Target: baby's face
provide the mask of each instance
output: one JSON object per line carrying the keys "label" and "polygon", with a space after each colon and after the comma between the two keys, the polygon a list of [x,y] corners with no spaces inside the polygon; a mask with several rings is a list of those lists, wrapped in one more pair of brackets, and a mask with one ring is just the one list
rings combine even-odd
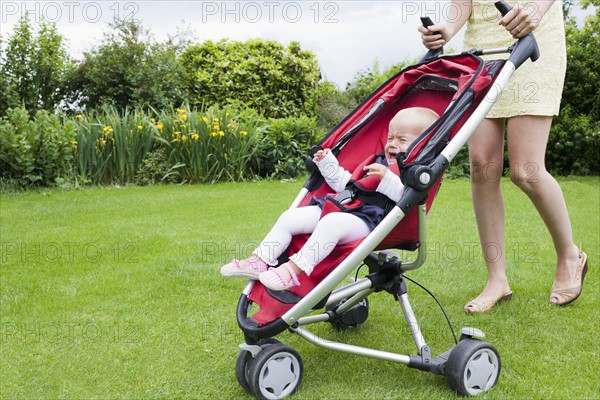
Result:
{"label": "baby's face", "polygon": [[388,134],[387,142],[384,148],[386,158],[389,166],[397,163],[396,157],[398,153],[405,152],[410,144],[422,133],[420,130],[415,130],[415,127],[408,124],[390,124],[390,128]]}

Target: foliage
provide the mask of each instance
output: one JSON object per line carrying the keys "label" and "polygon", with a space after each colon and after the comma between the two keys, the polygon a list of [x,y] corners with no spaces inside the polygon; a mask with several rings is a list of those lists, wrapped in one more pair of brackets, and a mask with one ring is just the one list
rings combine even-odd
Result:
{"label": "foliage", "polygon": [[10,109],[8,115],[0,120],[0,133],[2,181],[11,185],[16,181],[21,186],[34,185],[47,186],[73,184],[77,186],[88,184],[151,184],[163,182],[183,182],[187,183],[250,180],[259,176],[279,178],[295,177],[305,172],[304,161],[311,146],[321,138],[321,131],[316,128],[316,118],[303,116],[297,118],[265,119],[253,110],[241,107],[210,107],[204,110],[187,111],[188,107],[149,113],[141,108],[120,110],[113,106],[105,106],[98,110],[73,116],[49,114],[42,110],[31,119],[25,109]]}
{"label": "foliage", "polygon": [[181,62],[185,70],[185,89],[193,106],[200,107],[206,104],[217,104],[223,106],[232,101],[244,103],[266,117],[279,118],[303,114],[314,115],[316,104],[314,93],[321,75],[314,54],[301,49],[299,43],[293,41],[287,48],[273,40],[254,39],[242,42],[223,40],[216,42],[209,41],[188,47],[182,55]]}
{"label": "foliage", "polygon": [[144,113],[139,109],[132,111],[126,108],[123,112],[112,106],[104,108],[99,112],[85,116],[77,115],[78,126],[76,138],[76,170],[82,182],[91,182],[97,184],[105,184],[116,183],[123,184],[134,182],[139,168],[146,155],[153,147],[156,141],[162,140]]}
{"label": "foliage", "polygon": [[346,94],[358,104],[364,100],[379,87],[387,81],[393,76],[405,68],[412,63],[408,62],[404,62],[386,67],[382,72],[378,61],[375,61],[372,67],[370,67],[365,70],[357,72],[354,77],[354,80],[347,85],[346,90]]}
{"label": "foliage", "polygon": [[58,106],[63,97],[68,78],[73,69],[73,65],[67,53],[63,37],[57,32],[56,24],[42,21],[36,33],[32,27],[27,15],[24,15],[16,26],[13,35],[9,37],[0,57],[0,81],[2,85],[2,93],[0,97],[0,114],[4,113],[10,108],[22,106],[33,114],[37,109],[53,110]]}
{"label": "foliage", "polygon": [[250,110],[239,110],[232,108],[211,107],[204,112],[189,112],[184,108],[178,109],[173,113],[160,113],[156,118],[155,132],[168,144],[170,165],[177,169],[182,181],[191,182],[240,181],[253,178],[257,172],[253,163],[259,139],[265,129],[265,124],[263,119]]}
{"label": "foliage", "polygon": [[[600,61],[596,55],[597,50],[600,46],[600,8],[596,8],[596,14],[588,16],[583,27],[579,29],[572,18],[567,19],[566,26],[567,38],[567,53],[568,61],[560,115],[555,118],[548,145],[547,154],[548,167],[554,172],[561,175],[576,174],[586,175],[590,174],[595,175],[600,174],[600,160],[598,156],[600,152]],[[600,6],[600,0],[582,2],[583,6],[591,5]]]}
{"label": "foliage", "polygon": [[260,143],[260,149],[257,155],[259,166],[260,175],[275,178],[293,178],[306,173],[305,160],[309,153],[309,149],[321,139],[322,133],[316,127],[316,118],[312,117],[301,116],[296,118],[269,119],[268,128]]}
{"label": "foliage", "polygon": [[143,28],[140,22],[132,20],[124,21],[117,21],[111,25],[112,31],[105,34],[99,46],[84,54],[84,58],[79,65],[70,86],[70,103],[76,104],[81,108],[80,103],[89,108],[96,108],[102,105],[112,105],[120,109],[151,106],[156,107],[169,107],[173,104],[180,104],[185,98],[181,88],[182,70],[177,60],[180,49],[173,41],[158,43],[153,40],[148,31]]}
{"label": "foliage", "polygon": [[320,83],[317,92],[318,109],[317,114],[317,125],[318,129],[328,132],[335,128],[357,105],[356,101],[349,96],[344,92],[340,91],[335,84],[326,81]]}
{"label": "foliage", "polygon": [[54,184],[56,179],[71,172],[75,131],[75,124],[71,121],[65,121],[60,117],[41,110],[35,114],[35,118],[31,118],[24,108],[8,109],[7,115],[0,119],[0,176],[4,179],[12,180],[22,186],[36,185],[45,186]]}

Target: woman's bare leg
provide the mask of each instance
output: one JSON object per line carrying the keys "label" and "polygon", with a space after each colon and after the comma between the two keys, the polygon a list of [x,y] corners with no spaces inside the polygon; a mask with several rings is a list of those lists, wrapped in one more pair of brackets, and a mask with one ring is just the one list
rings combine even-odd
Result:
{"label": "woman's bare leg", "polygon": [[[501,179],[503,168],[504,131],[504,119],[485,119],[469,141],[469,151],[471,166],[471,187],[474,209],[480,238],[480,242],[488,273],[488,279],[485,287],[481,293],[474,301],[478,304],[492,304],[509,292],[509,287],[506,272],[506,263],[504,229],[504,205],[501,187]],[[480,311],[476,305],[467,304],[465,311]]]}
{"label": "woman's bare leg", "polygon": [[508,149],[511,171],[511,180],[527,195],[534,205],[547,228],[552,238],[557,258],[555,282],[555,288],[567,288],[572,286],[575,279],[579,254],[577,246],[573,243],[572,230],[567,208],[561,188],[555,179],[547,172],[544,161],[547,142],[553,117],[523,116],[510,118],[508,125]]}

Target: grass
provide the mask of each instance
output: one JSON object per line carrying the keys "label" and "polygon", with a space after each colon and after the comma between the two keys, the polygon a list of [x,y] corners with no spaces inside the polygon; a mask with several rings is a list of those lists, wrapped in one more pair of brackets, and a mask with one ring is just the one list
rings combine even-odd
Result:
{"label": "grass", "polygon": [[[105,188],[63,192],[58,190],[0,196],[1,272],[0,398],[250,398],[235,382],[234,367],[242,337],[235,320],[235,308],[243,283],[222,278],[218,272],[220,265],[250,252],[299,191],[301,182],[262,182],[214,185]],[[514,298],[486,315],[464,315],[462,305],[477,294],[486,279],[479,249],[467,180],[446,181],[430,215],[428,263],[409,275],[436,293],[456,327],[471,326],[480,328],[501,353],[503,368],[499,384],[484,397],[488,399],[598,398],[600,391],[598,261],[600,257],[599,178],[561,178],[577,242],[582,242],[591,262],[583,296],[571,305],[560,309],[548,304],[555,259],[549,236],[530,202],[507,181],[503,182],[507,207],[507,260]],[[298,350],[305,363],[304,382],[294,398],[455,399],[443,378],[386,362],[327,351],[286,332],[277,338]],[[327,324],[314,326],[315,332],[329,339],[407,354],[416,351],[400,309],[389,294],[372,295],[369,320],[359,329],[338,333]],[[435,303],[420,289],[409,283],[409,295],[426,339],[435,356],[452,346],[452,337]]]}

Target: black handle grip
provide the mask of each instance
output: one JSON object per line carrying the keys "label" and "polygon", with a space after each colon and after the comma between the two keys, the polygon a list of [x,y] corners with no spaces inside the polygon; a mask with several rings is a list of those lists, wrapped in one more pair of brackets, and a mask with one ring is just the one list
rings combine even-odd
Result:
{"label": "black handle grip", "polygon": [[[530,32],[525,36],[519,39],[513,47],[509,60],[518,68],[525,60],[530,59],[534,62],[540,57],[539,49],[533,33]],[[494,3],[499,12],[504,16],[513,9],[505,0],[501,0]]]}
{"label": "black handle grip", "polygon": [[430,26],[434,25],[433,21],[428,17],[421,17],[420,19],[424,27],[427,28]]}
{"label": "black handle grip", "polygon": [[505,16],[508,12],[512,10],[512,8],[505,0],[501,0],[496,2],[495,1],[495,5],[498,10],[501,14],[503,16]]}
{"label": "black handle grip", "polygon": [[[433,59],[438,58],[439,56],[444,54],[443,49],[443,47],[435,50],[429,50],[427,54],[425,55],[421,61],[422,62]],[[427,28],[430,26],[434,25],[433,21],[428,17],[421,17],[420,19],[424,27]],[[440,32],[436,31],[432,33],[435,35],[440,34]]]}

